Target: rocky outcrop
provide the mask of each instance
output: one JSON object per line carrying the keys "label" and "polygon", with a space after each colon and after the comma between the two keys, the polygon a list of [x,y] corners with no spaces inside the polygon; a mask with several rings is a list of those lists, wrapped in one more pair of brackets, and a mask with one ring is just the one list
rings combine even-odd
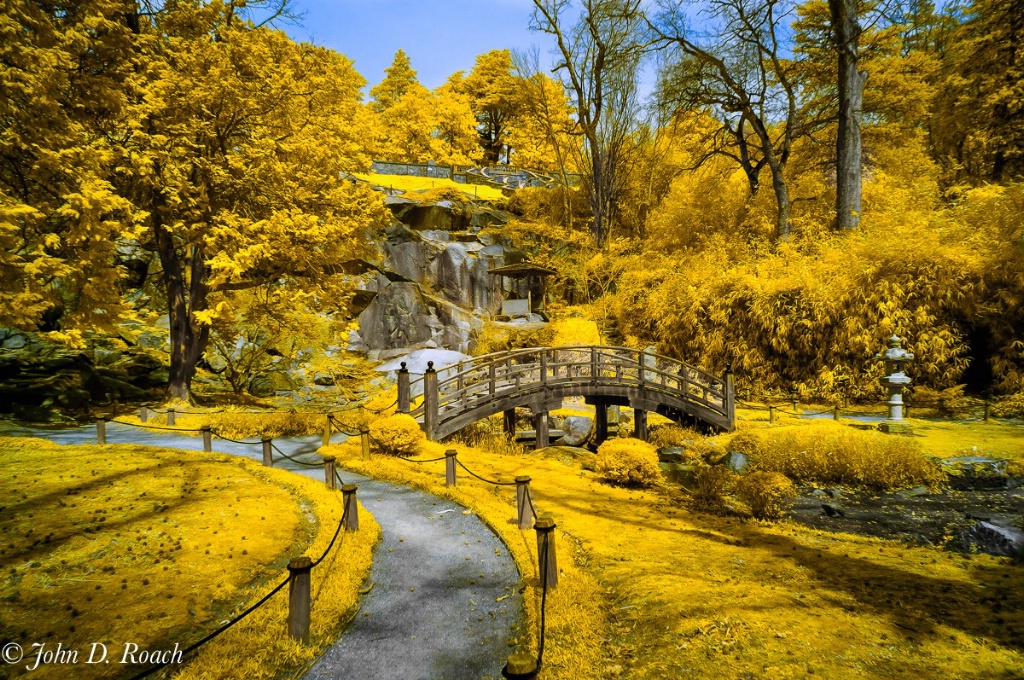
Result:
{"label": "rocky outcrop", "polygon": [[527,255],[514,247],[508,239],[495,234],[479,234],[485,226],[505,223],[510,215],[490,208],[468,207],[449,201],[425,204],[391,198],[387,201],[396,219],[387,230],[380,248],[379,267],[360,276],[358,329],[350,334],[348,350],[365,352],[373,359],[383,359],[415,349],[440,348],[463,352],[469,351],[473,331],[482,327],[483,319],[498,312],[505,295],[502,278],[489,274],[490,269],[525,259]]}

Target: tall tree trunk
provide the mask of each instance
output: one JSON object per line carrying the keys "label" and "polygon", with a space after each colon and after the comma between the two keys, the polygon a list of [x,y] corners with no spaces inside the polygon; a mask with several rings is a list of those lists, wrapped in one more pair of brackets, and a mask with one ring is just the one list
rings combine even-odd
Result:
{"label": "tall tree trunk", "polygon": [[593,214],[592,223],[592,232],[595,240],[595,244],[599,249],[604,242],[607,225],[606,205],[607,199],[606,182],[607,184],[605,161],[603,156],[604,150],[595,138],[590,142],[591,150],[591,180],[590,201]]}
{"label": "tall tree trunk", "polygon": [[776,239],[780,241],[789,241],[791,230],[791,203],[788,192],[788,187],[784,177],[784,167],[775,157],[773,153],[769,153],[767,159],[772,178],[772,184],[777,204]]}
{"label": "tall tree trunk", "polygon": [[837,145],[836,185],[836,209],[835,228],[839,230],[856,228],[860,223],[862,183],[861,172],[861,124],[863,91],[867,73],[858,70],[858,43],[861,30],[857,20],[857,0],[829,0],[834,41],[838,54],[838,93],[839,103]]}
{"label": "tall tree trunk", "polygon": [[156,224],[154,228],[157,252],[165,273],[171,347],[168,389],[166,395],[171,400],[191,400],[191,383],[195,374],[196,366],[205,349],[209,336],[209,327],[196,322],[192,313],[205,309],[206,302],[205,267],[201,248],[196,247],[191,254],[188,276],[177,253],[173,237],[162,225]]}

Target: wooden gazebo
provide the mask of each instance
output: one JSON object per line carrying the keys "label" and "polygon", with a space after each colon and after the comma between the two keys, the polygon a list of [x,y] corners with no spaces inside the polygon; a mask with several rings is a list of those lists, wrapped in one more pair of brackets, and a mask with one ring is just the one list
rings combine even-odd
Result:
{"label": "wooden gazebo", "polygon": [[[502,286],[504,290],[504,278],[520,280],[525,279],[527,283],[526,309],[528,313],[536,312],[540,313],[545,311],[546,287],[545,281],[546,277],[557,274],[556,270],[529,262],[521,262],[490,269],[489,274],[502,277]],[[535,282],[539,289],[539,299],[535,308],[532,296],[532,289]],[[503,314],[506,308],[505,300],[503,304]]]}

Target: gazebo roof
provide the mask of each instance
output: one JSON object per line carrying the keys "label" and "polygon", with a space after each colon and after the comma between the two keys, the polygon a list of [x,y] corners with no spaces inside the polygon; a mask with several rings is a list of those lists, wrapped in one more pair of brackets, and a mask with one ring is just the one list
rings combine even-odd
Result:
{"label": "gazebo roof", "polygon": [[512,278],[519,278],[529,276],[549,276],[557,274],[556,270],[536,264],[527,262],[508,265],[488,270],[490,274],[495,275],[506,276]]}

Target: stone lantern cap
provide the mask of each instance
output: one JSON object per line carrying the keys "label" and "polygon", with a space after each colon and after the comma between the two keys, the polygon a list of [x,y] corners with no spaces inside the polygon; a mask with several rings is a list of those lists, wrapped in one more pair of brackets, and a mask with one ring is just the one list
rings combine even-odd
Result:
{"label": "stone lantern cap", "polygon": [[902,348],[901,340],[895,334],[888,340],[889,348],[880,354],[876,354],[876,359],[882,359],[896,363],[906,362],[914,359],[914,355]]}

